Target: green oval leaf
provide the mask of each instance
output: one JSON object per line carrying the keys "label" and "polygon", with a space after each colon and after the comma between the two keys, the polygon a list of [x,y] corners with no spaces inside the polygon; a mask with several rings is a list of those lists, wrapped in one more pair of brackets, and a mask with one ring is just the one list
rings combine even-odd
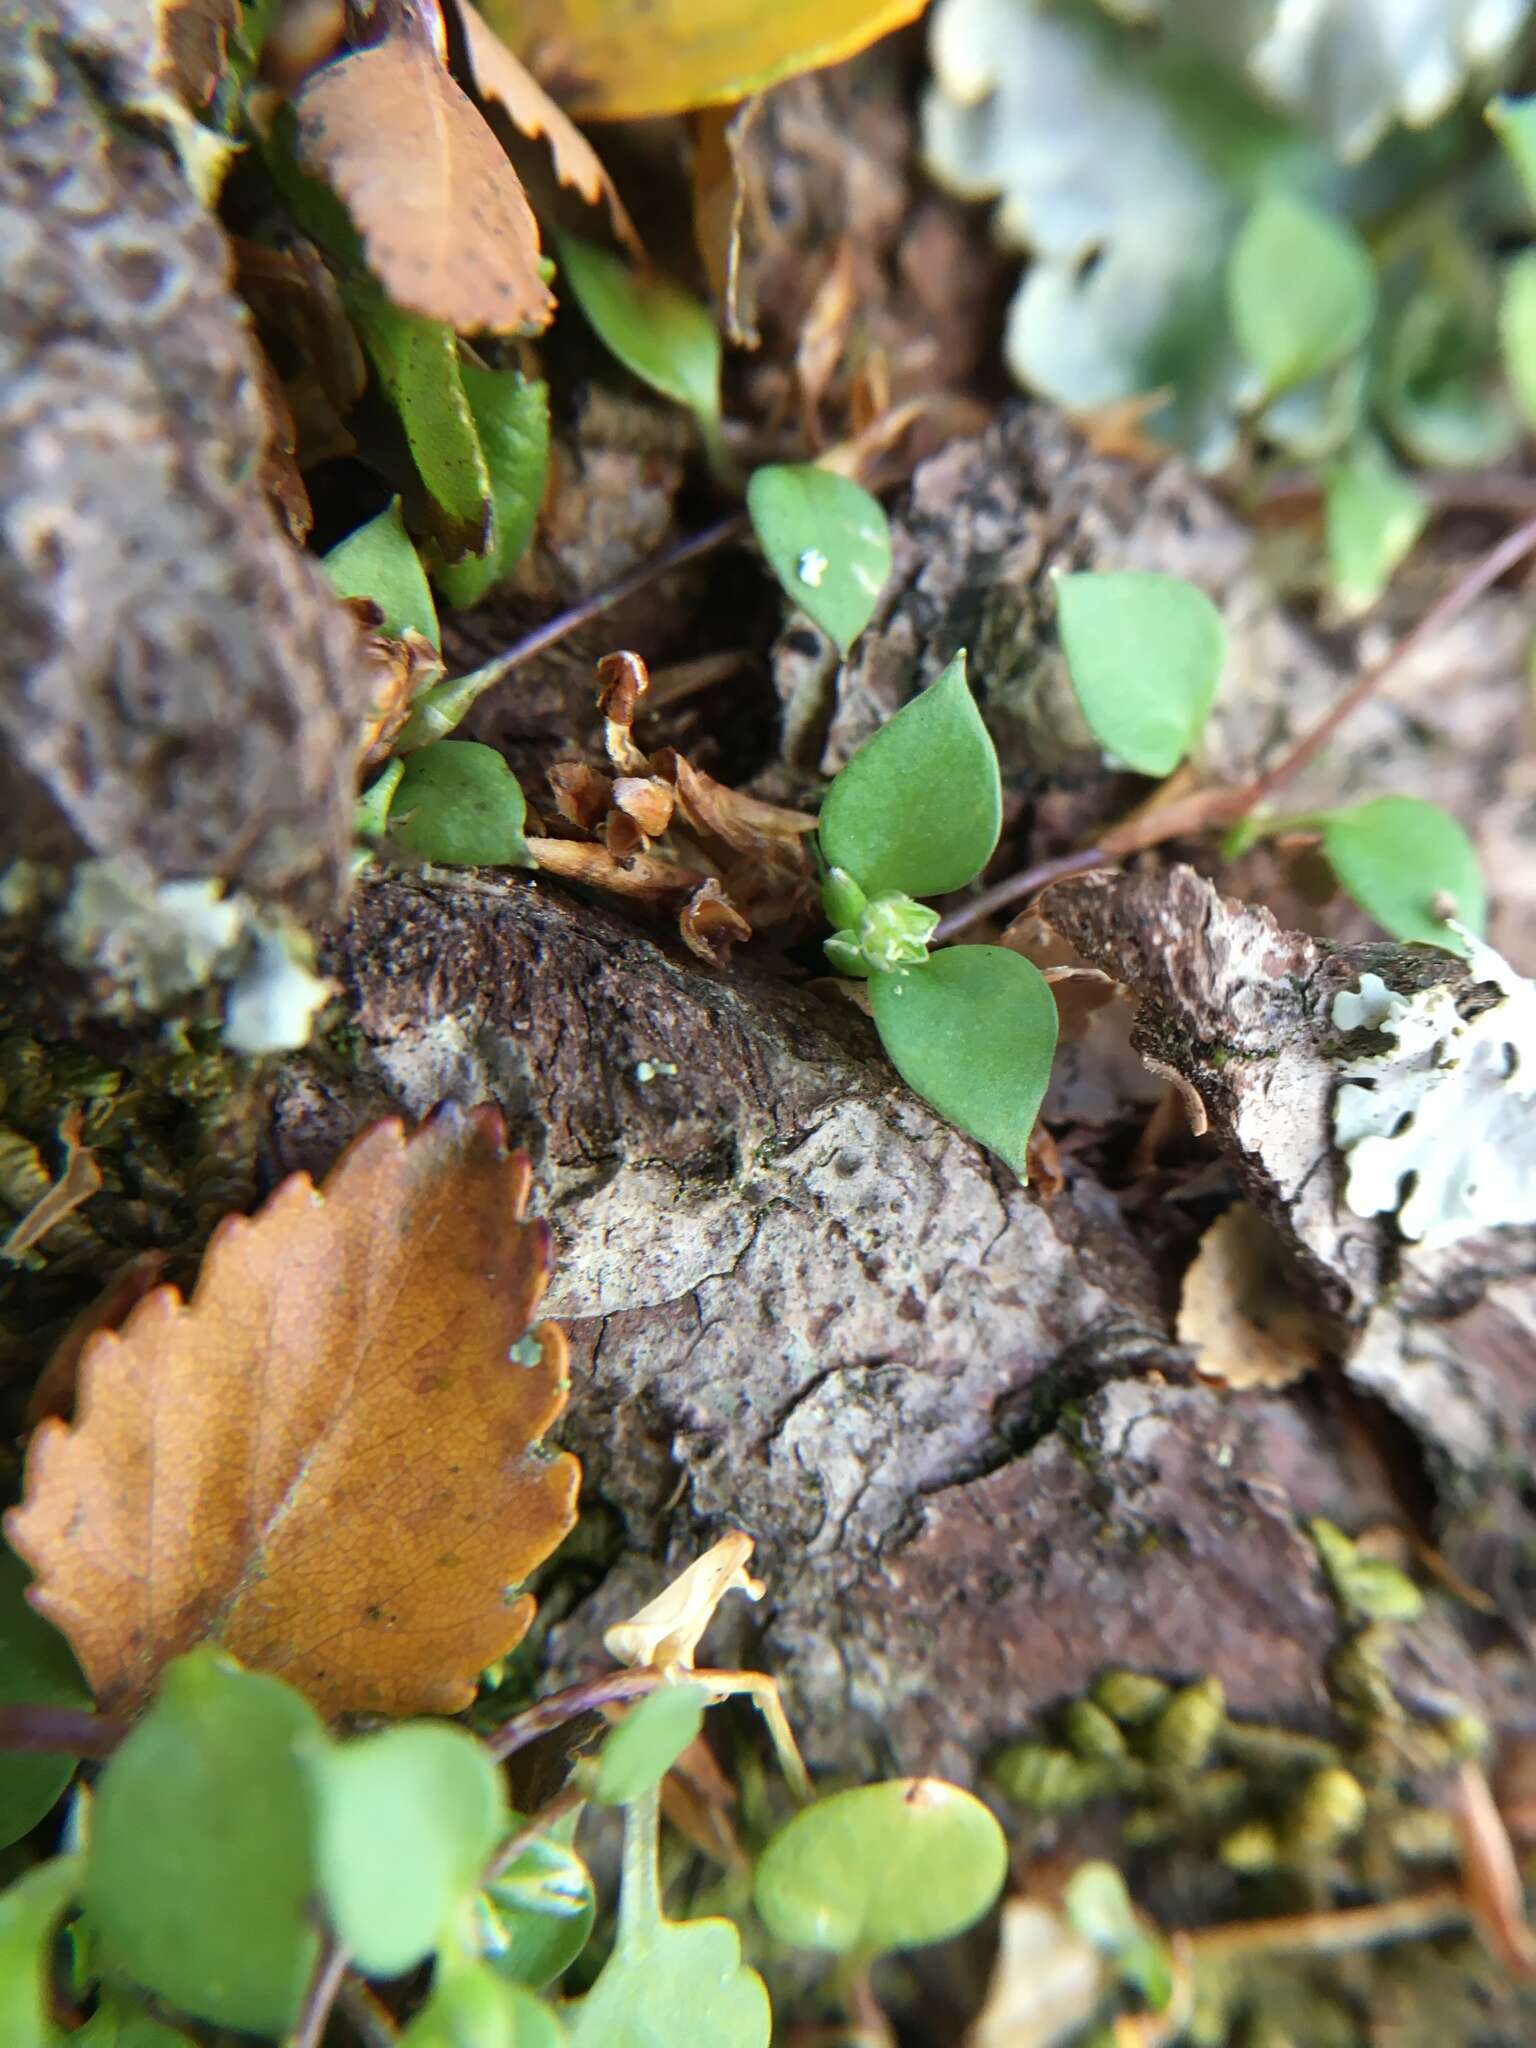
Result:
{"label": "green oval leaf", "polygon": [[459,373],[485,455],[490,483],[492,518],[490,546],[483,558],[434,565],[433,576],[447,603],[459,608],[473,606],[510,574],[530,544],[543,496],[548,468],[550,437],[547,385],[511,371],[489,371],[464,363]]}
{"label": "green oval leaf", "polygon": [[1497,382],[1498,340],[1491,301],[1485,312],[1479,293],[1454,293],[1428,285],[1408,299],[1395,324],[1385,356],[1377,395],[1380,412],[1395,439],[1416,460],[1429,466],[1478,468],[1496,460],[1511,448],[1520,433],[1520,422]]}
{"label": "green oval leaf", "polygon": [[[24,1597],[30,1574],[8,1545],[0,1545],[0,1704],[32,1703],[90,1709],[94,1702],[64,1638],[37,1614]],[[0,1755],[0,1848],[21,1839],[51,1810],[73,1777],[76,1760],[65,1755]]]}
{"label": "green oval leaf", "polygon": [[1437,896],[1453,901],[1455,918],[1479,936],[1486,923],[1486,896],[1476,851],[1462,826],[1439,806],[1416,798],[1386,796],[1299,822],[1314,823],[1321,832],[1323,849],[1342,888],[1392,936],[1465,953],[1464,943],[1443,924],[1434,907]]}
{"label": "green oval leaf", "polygon": [[880,502],[854,482],[814,464],[768,465],[755,471],[748,484],[747,505],[756,535],[769,563],[789,599],[827,633],[845,656],[869,621],[890,571],[892,558],[889,525]]}
{"label": "green oval leaf", "polygon": [[869,987],[875,1023],[885,1049],[901,1077],[940,1114],[995,1153],[1026,1180],[1028,1140],[1049,1079],[1058,1026],[1057,1008],[1048,983],[1032,963],[1008,949],[991,946],[957,946],[941,951],[921,965],[870,977]]}
{"label": "green oval leaf", "polygon": [[409,754],[390,808],[390,835],[395,845],[420,859],[452,865],[532,866],[524,836],[526,802],[520,786],[501,754],[479,742],[442,741]]}
{"label": "green oval leaf", "polygon": [[712,452],[719,446],[721,343],[709,309],[658,272],[643,273],[603,248],[569,235],[557,235],[556,243],[561,273],[590,325],[620,363],[645,383],[695,412]]}
{"label": "green oval leaf", "polygon": [[582,1859],[566,1845],[543,1835],[528,1846],[487,1888],[481,1899],[481,1939],[488,1964],[504,1979],[537,1989],[557,1978],[586,1946],[595,1916],[595,1893],[591,1875]]}
{"label": "green oval leaf", "polygon": [[1104,1861],[1091,1861],[1078,1866],[1066,1885],[1062,1903],[1068,1922],[1079,1936],[1111,1957],[1141,1939],[1142,1930],[1119,1869]]}
{"label": "green oval leaf", "polygon": [[1500,311],[1500,336],[1506,374],[1527,421],[1536,425],[1536,251],[1527,251],[1513,260],[1505,272]]}
{"label": "green oval leaf", "polygon": [[1262,198],[1250,212],[1232,250],[1228,271],[1228,305],[1238,342],[1271,393],[1295,384],[1342,360],[1365,341],[1375,315],[1375,277],[1368,251],[1347,225],[1291,193],[1275,191]]}
{"label": "green oval leaf", "polygon": [[978,874],[996,846],[1001,828],[1001,783],[995,750],[967,685],[964,652],[957,654],[938,678],[867,740],[833,780],[821,809],[817,838],[827,867],[846,870],[869,897],[896,892],[918,898],[959,889]]}
{"label": "green oval leaf", "polygon": [[438,1964],[429,1998],[399,2038],[399,2048],[562,2048],[567,2036],[556,2015],[523,1987],[500,1980],[484,1963],[445,1951]]}
{"label": "green oval leaf", "polygon": [[1383,592],[1396,568],[1415,544],[1429,516],[1425,498],[1375,440],[1366,440],[1328,470],[1325,477],[1327,549],[1333,588],[1344,612],[1351,617],[1369,608]]}
{"label": "green oval leaf", "polygon": [[382,630],[398,638],[409,628],[427,638],[435,649],[441,646],[437,614],[420,556],[406,529],[397,496],[385,510],[346,537],[323,558],[323,567],[339,597],[371,599],[383,613]]}
{"label": "green oval leaf", "polygon": [[762,1978],[742,1963],[738,1930],[726,1919],[708,1918],[684,1923],[648,1919],[621,1925],[617,1945],[590,1993],[577,2006],[572,2029],[572,2048],[769,2048],[773,2019]]}
{"label": "green oval leaf", "polygon": [[55,1926],[76,1894],[81,1875],[79,1857],[58,1857],[30,1869],[0,1895],[0,2040],[9,2048],[54,2048],[59,2039],[52,2020],[47,1967]]}
{"label": "green oval leaf", "polygon": [[884,1951],[942,1941],[974,1924],[995,1902],[1007,1874],[1007,1848],[1001,1829],[990,1811],[971,1794],[937,1779],[901,1779],[833,1794],[798,1813],[773,1837],[758,1864],[753,1895],[758,1912],[776,1938],[795,1945],[839,1953]]}
{"label": "green oval leaf", "polygon": [[397,309],[374,279],[358,272],[344,281],[341,294],[388,402],[398,416],[414,463],[432,504],[434,531],[446,554],[456,560],[467,554],[482,556],[488,547],[493,508],[489,470],[461,375],[457,337],[449,326]]}
{"label": "green oval leaf", "polygon": [[700,1732],[710,1695],[704,1686],[692,1684],[662,1686],[639,1701],[605,1740],[597,1765],[591,1795],[595,1802],[607,1806],[626,1805],[656,1785]]}
{"label": "green oval leaf", "polygon": [[276,1679],[244,1671],[206,1648],[167,1665],[156,1701],[113,1757],[99,1784],[92,1817],[83,1898],[100,1959],[107,1973],[125,1976],[186,2013],[221,2026],[278,2036],[293,2024],[319,1948],[310,1910],[315,1887],[312,1795],[298,1751],[324,1739],[319,1717],[301,1697]]}
{"label": "green oval leaf", "polygon": [[1197,741],[1217,690],[1225,655],[1225,630],[1220,614],[1202,591],[1178,578],[1149,572],[1081,572],[1057,578],[1058,628],[1076,696],[1092,732],[1109,755],[1140,773],[1160,777],[1170,775]]}
{"label": "green oval leaf", "polygon": [[437,1946],[456,1911],[471,1897],[508,1818],[499,1774],[484,1747],[464,1730],[448,1725],[418,1722],[346,1743],[320,1745],[306,1757],[313,1779],[318,1817],[316,1856],[322,1896],[335,1932],[366,1974],[394,1978],[415,1967]]}
{"label": "green oval leaf", "polygon": [[1529,201],[1536,208],[1536,94],[1520,98],[1504,97],[1495,98],[1486,109],[1486,116],[1519,174]]}
{"label": "green oval leaf", "polygon": [[82,2028],[68,2037],[68,2048],[195,2048],[190,2036],[161,2022],[141,2007],[115,1992],[107,1990],[102,1993],[96,2010]]}

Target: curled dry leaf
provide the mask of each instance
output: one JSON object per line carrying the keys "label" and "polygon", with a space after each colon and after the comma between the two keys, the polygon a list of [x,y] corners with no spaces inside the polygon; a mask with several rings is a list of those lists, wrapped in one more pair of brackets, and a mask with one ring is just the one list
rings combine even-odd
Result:
{"label": "curled dry leaf", "polygon": [[812,871],[807,838],[815,830],[816,819],[725,786],[672,750],[667,750],[657,758],[657,768],[675,784],[681,817],[696,832],[720,841],[737,852],[780,873],[808,876]]}
{"label": "curled dry leaf", "polygon": [[674,791],[668,784],[654,777],[621,777],[613,783],[613,804],[616,810],[626,816],[646,839],[656,838],[666,831],[671,821],[675,805]]}
{"label": "curled dry leaf", "polygon": [[759,94],[738,107],[706,107],[695,116],[692,203],[694,235],[726,338],[734,345],[755,350],[760,345],[755,278],[749,252],[762,244],[766,235],[767,205],[761,177],[749,160],[746,143],[763,101]]}
{"label": "curled dry leaf", "polygon": [[306,1174],[285,1181],[253,1219],[228,1218],[213,1235],[191,1301],[162,1286],[137,1305],[120,1332],[94,1335],[82,1354],[77,1424],[43,1423],[29,1447],[24,1503],[6,1518],[8,1539],[35,1573],[34,1604],[69,1640],[104,1709],[120,1713],[143,1703],[168,1659],[212,1638],[249,1666],[281,1674],[326,1714],[456,1712],[472,1700],[479,1671],[514,1647],[531,1621],[533,1600],[510,1594],[573,1525],[578,1466],[541,1445],[566,1401],[566,1344],[554,1324],[538,1326],[525,1364],[523,1340],[548,1279],[549,1226],[522,1219],[531,1177],[525,1157],[507,1152],[498,1114],[443,1109],[407,1139],[398,1121],[380,1123],[356,1140],[317,1192]]}
{"label": "curled dry leaf", "polygon": [[814,296],[797,343],[794,366],[800,398],[803,427],[810,445],[820,447],[825,439],[821,427],[821,404],[845,351],[858,301],[857,258],[851,238],[841,238],[828,270]]}
{"label": "curled dry leaf", "polygon": [[694,1669],[698,1646],[722,1600],[733,1590],[743,1591],[753,1602],[761,1600],[767,1587],[747,1573],[746,1566],[755,1548],[754,1540],[743,1531],[730,1531],[629,1620],[611,1626],[602,1637],[605,1649],[621,1665],[672,1672]]}
{"label": "curled dry leaf", "polygon": [[645,250],[618,193],[593,146],[467,0],[460,0],[459,10],[476,88],[483,99],[500,106],[522,135],[546,140],[558,182],[578,193],[589,206],[605,205],[615,235],[641,263],[647,261]]}
{"label": "curled dry leaf", "polygon": [[606,846],[572,840],[528,836],[525,844],[539,868],[570,881],[601,889],[659,908],[678,904],[695,892],[706,876],[650,853],[639,850],[620,861]]}
{"label": "curled dry leaf", "polygon": [[683,941],[696,956],[712,965],[723,965],[728,961],[732,944],[750,940],[753,926],[724,893],[718,880],[712,877],[703,883],[678,914]]}
{"label": "curled dry leaf", "polygon": [[1278,1389],[1294,1382],[1319,1364],[1322,1344],[1310,1313],[1298,1299],[1281,1262],[1279,1241],[1254,1206],[1239,1202],[1229,1209],[1206,1231],[1184,1281],[1177,1326],[1179,1341],[1195,1352],[1198,1372],[1233,1389]]}
{"label": "curled dry leaf", "polygon": [[632,730],[641,699],[649,688],[649,670],[641,657],[630,650],[620,650],[603,657],[596,666],[599,678],[598,709],[605,722],[605,746],[611,762],[623,775],[636,776],[650,774],[651,762],[633,741]]}
{"label": "curled dry leaf", "polygon": [[290,538],[302,546],[313,526],[313,510],[298,462],[299,436],[285,389],[263,348],[256,351],[257,380],[269,430],[261,461],[262,483]]}
{"label": "curled dry leaf", "polygon": [[[364,652],[376,680],[364,720],[362,766],[372,766],[388,758],[394,742],[408,720],[415,697],[444,674],[444,665],[438,650],[417,630],[408,627],[399,637],[374,630],[365,632]],[[343,601],[350,610],[358,611],[370,601],[351,599]]]}
{"label": "curled dry leaf", "polygon": [[578,759],[555,761],[545,770],[559,816],[568,823],[585,832],[596,832],[614,803],[614,780],[589,764]]}
{"label": "curled dry leaf", "polygon": [[228,37],[238,24],[240,13],[239,0],[157,0],[154,10],[164,82],[171,86],[191,110],[199,111],[207,107],[226,69]]}
{"label": "curled dry leaf", "polygon": [[485,120],[447,71],[425,34],[403,23],[379,43],[336,60],[311,76],[294,100],[303,164],[328,182],[347,206],[363,239],[370,265],[397,306],[468,333],[542,330],[553,316],[554,301],[540,271],[538,223],[515,171]]}
{"label": "curled dry leaf", "polygon": [[1454,1794],[1456,1817],[1462,1844],[1462,1885],[1466,1903],[1481,1936],[1498,1961],[1518,1979],[1536,1980],[1536,1933],[1528,1921],[1519,1868],[1510,1837],[1484,1773],[1470,1761],[1460,1767]]}
{"label": "curled dry leaf", "polygon": [[0,1258],[20,1260],[42,1241],[51,1229],[102,1188],[102,1175],[93,1151],[81,1142],[82,1115],[78,1107],[66,1114],[59,1131],[65,1150],[65,1164],[57,1181],[43,1193],[0,1243]]}

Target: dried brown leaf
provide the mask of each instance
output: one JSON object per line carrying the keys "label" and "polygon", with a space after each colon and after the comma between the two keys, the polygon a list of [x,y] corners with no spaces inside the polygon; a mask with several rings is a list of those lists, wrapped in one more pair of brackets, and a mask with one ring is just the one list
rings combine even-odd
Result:
{"label": "dried brown leaf", "polygon": [[485,120],[445,68],[425,35],[403,24],[379,43],[346,56],[314,73],[293,101],[305,167],[326,179],[347,206],[364,240],[368,261],[397,305],[465,332],[541,330],[553,316],[554,301],[540,272],[538,223],[515,171]]}
{"label": "dried brown leaf", "polygon": [[[388,758],[394,742],[408,720],[414,699],[421,691],[442,676],[445,666],[436,648],[417,631],[408,627],[400,637],[372,630],[365,633],[364,652],[375,679],[363,725],[361,766],[371,766]],[[355,612],[370,604],[366,599],[350,599],[343,602]]]}
{"label": "dried brown leaf", "polygon": [[156,13],[160,47],[168,80],[188,107],[198,112],[207,107],[226,69],[228,36],[239,22],[239,0],[157,0]]}
{"label": "dried brown leaf", "polygon": [[599,678],[598,709],[605,722],[605,746],[612,764],[622,775],[637,776],[650,774],[651,762],[633,741],[632,730],[641,700],[649,688],[649,670],[642,658],[631,650],[620,650],[603,657],[596,666]]}
{"label": "dried brown leaf", "polygon": [[675,805],[675,793],[670,785],[654,777],[621,777],[613,783],[613,802],[616,809],[626,815],[647,838],[656,838],[666,831],[671,821]]}
{"label": "dried brown leaf", "polygon": [[612,778],[580,759],[558,760],[547,767],[546,776],[554,796],[557,812],[561,818],[585,832],[597,832],[613,803],[614,782]]}
{"label": "dried brown leaf", "polygon": [[1179,1341],[1194,1350],[1200,1375],[1236,1389],[1274,1389],[1289,1385],[1317,1366],[1322,1350],[1315,1324],[1284,1273],[1277,1237],[1253,1205],[1237,1202],[1206,1231],[1184,1281],[1177,1326]]}
{"label": "dried brown leaf", "polygon": [[17,1222],[0,1245],[0,1258],[22,1260],[56,1225],[102,1188],[102,1175],[93,1151],[81,1142],[82,1116],[77,1107],[65,1116],[59,1132],[65,1148],[65,1164],[58,1179]]}
{"label": "dried brown leaf", "polygon": [[798,340],[795,357],[795,371],[805,432],[813,448],[822,446],[821,403],[847,347],[858,298],[857,259],[853,242],[845,236],[839,243],[828,270],[814,296]]}
{"label": "dried brown leaf", "polygon": [[706,876],[642,850],[620,861],[606,846],[572,840],[529,836],[525,843],[540,868],[564,879],[613,893],[659,908],[678,904],[696,891]]}
{"label": "dried brown leaf", "polygon": [[737,346],[755,350],[762,342],[757,322],[757,292],[748,250],[762,245],[768,211],[760,177],[745,147],[763,100],[756,94],[741,105],[702,108],[693,118],[694,152],[692,202],[694,234],[727,339]]}
{"label": "dried brown leaf", "polygon": [[615,235],[642,264],[647,260],[642,242],[608,173],[589,141],[467,0],[460,0],[459,10],[476,88],[482,98],[500,106],[519,132],[534,140],[544,137],[558,182],[577,192],[588,205],[605,205]]}
{"label": "dried brown leaf", "polygon": [[711,877],[703,882],[679,913],[679,925],[684,942],[695,955],[712,965],[724,965],[728,961],[732,944],[751,939],[753,926],[725,894],[717,878]]}
{"label": "dried brown leaf", "polygon": [[675,751],[669,750],[658,756],[657,767],[675,783],[681,816],[694,831],[718,840],[731,849],[782,874],[800,875],[812,873],[807,836],[815,830],[816,818],[765,801],[718,782]]}
{"label": "dried brown leaf", "polygon": [[457,1712],[472,1700],[479,1671],[514,1647],[531,1620],[533,1600],[510,1594],[572,1526],[578,1467],[541,1445],[566,1400],[566,1344],[555,1325],[538,1326],[535,1363],[523,1364],[521,1345],[547,1281],[551,1241],[546,1223],[522,1220],[531,1176],[524,1156],[507,1153],[498,1114],[441,1110],[408,1139],[396,1120],[377,1124],[351,1146],[318,1192],[302,1173],[284,1182],[253,1219],[228,1218],[213,1235],[191,1301],[162,1286],[137,1305],[120,1332],[95,1334],[82,1353],[78,1423],[44,1422],[29,1447],[24,1504],[6,1519],[10,1542],[35,1571],[34,1604],[67,1636],[104,1709],[126,1711],[145,1701],[167,1659],[212,1638],[250,1666],[279,1673],[325,1712]]}
{"label": "dried brown leaf", "polygon": [[1520,1873],[1511,1840],[1484,1773],[1470,1761],[1460,1766],[1455,1789],[1456,1817],[1462,1843],[1462,1890],[1476,1927],[1491,1952],[1515,1977],[1529,1981],[1536,1977],[1536,1935],[1527,1918]]}
{"label": "dried brown leaf", "polygon": [[28,1399],[25,1419],[29,1432],[48,1417],[68,1418],[74,1410],[80,1358],[87,1341],[99,1331],[117,1327],[129,1311],[159,1283],[166,1265],[166,1255],[158,1250],[138,1254],[113,1275],[101,1292],[74,1318],[48,1359]]}
{"label": "dried brown leaf", "polygon": [[302,546],[313,526],[313,509],[297,460],[298,437],[295,420],[281,381],[264,350],[257,349],[256,358],[261,400],[268,420],[268,435],[262,458],[262,481],[291,539]]}

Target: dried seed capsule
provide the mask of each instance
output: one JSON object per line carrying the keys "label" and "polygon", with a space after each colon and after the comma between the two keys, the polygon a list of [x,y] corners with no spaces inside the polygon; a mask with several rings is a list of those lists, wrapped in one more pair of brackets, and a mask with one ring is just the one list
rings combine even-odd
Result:
{"label": "dried seed capsule", "polygon": [[1172,1689],[1163,1680],[1128,1670],[1112,1670],[1102,1674],[1093,1685],[1091,1695],[1093,1702],[1122,1727],[1138,1727],[1150,1720],[1168,1703]]}
{"label": "dried seed capsule", "polygon": [[1147,1740],[1147,1754],[1153,1761],[1193,1772],[1206,1763],[1225,1719],[1224,1688],[1216,1677],[1208,1677],[1176,1691],[1154,1721]]}
{"label": "dried seed capsule", "polygon": [[1366,1796],[1357,1779],[1346,1769],[1335,1767],[1314,1772],[1288,1814],[1286,1832],[1288,1845],[1307,1854],[1324,1854],[1338,1847],[1360,1828],[1366,1813]]}
{"label": "dried seed capsule", "polygon": [[1219,1852],[1222,1861],[1231,1869],[1246,1873],[1258,1873],[1273,1869],[1280,1861],[1280,1846],[1275,1830],[1268,1823],[1255,1821],[1247,1823],[1228,1834],[1221,1842]]}
{"label": "dried seed capsule", "polygon": [[1068,1751],[1033,1742],[1020,1742],[1003,1751],[992,1764],[988,1775],[1010,1799],[1039,1811],[1050,1811],[1073,1807],[1114,1790],[1114,1773],[1102,1764],[1088,1763]]}
{"label": "dried seed capsule", "polygon": [[1087,1762],[1109,1762],[1121,1760],[1128,1754],[1126,1740],[1118,1726],[1102,1708],[1089,1699],[1076,1699],[1069,1704],[1063,1716],[1063,1730],[1067,1743],[1076,1756]]}

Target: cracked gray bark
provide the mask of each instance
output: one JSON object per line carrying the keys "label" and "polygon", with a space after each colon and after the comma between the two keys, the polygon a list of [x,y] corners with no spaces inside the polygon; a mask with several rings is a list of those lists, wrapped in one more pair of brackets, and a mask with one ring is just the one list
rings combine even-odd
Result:
{"label": "cracked gray bark", "polygon": [[[619,1516],[625,1551],[598,1589],[550,1632],[553,1674],[593,1669],[599,1630],[636,1606],[726,1524],[752,1531],[772,1593],[765,1640],[748,1648],[746,1615],[727,1615],[715,1655],[737,1648],[781,1673],[814,1759],[854,1770],[896,1763],[973,1780],[990,1749],[1117,1660],[1178,1676],[1217,1671],[1237,1706],[1285,1720],[1316,1721],[1334,1616],[1298,1517],[1324,1512],[1350,1524],[1389,1504],[1350,1468],[1307,1397],[1233,1401],[1191,1384],[1169,1339],[1160,1282],[1106,1190],[1081,1173],[1048,1205],[899,1085],[858,1013],[743,969],[722,977],[670,952],[624,923],[525,882],[391,878],[366,883],[327,957],[349,1009],[341,1039],[287,1065],[273,1120],[272,1167],[324,1169],[354,1129],[388,1108],[419,1116],[440,1098],[498,1101],[530,1152],[559,1247],[550,1306],[572,1329],[574,1391],[561,1438],[583,1458],[586,1497]],[[1478,1704],[1478,1681],[1462,1655],[1454,1668]]]}
{"label": "cracked gray bark", "polygon": [[139,854],[163,877],[214,875],[319,914],[335,906],[345,875],[358,724],[370,689],[353,628],[316,570],[278,529],[258,476],[267,433],[248,318],[228,286],[225,238],[188,186],[168,142],[121,112],[154,96],[154,11],[119,0],[83,0],[38,11],[9,0],[0,11],[0,236],[6,285],[0,316],[0,596],[8,635],[0,696],[0,861]]}
{"label": "cracked gray bark", "polygon": [[1341,1205],[1342,1163],[1331,1142],[1331,1106],[1338,1083],[1332,998],[1369,970],[1402,992],[1466,977],[1448,955],[1376,944],[1336,949],[1279,929],[1269,912],[1225,899],[1188,868],[1160,874],[1096,875],[1055,885],[1041,898],[1041,913],[1090,962],[1131,986],[1140,1002],[1134,1041],[1185,1076],[1204,1100],[1215,1132],[1256,1201],[1288,1245],[1303,1285],[1336,1320],[1345,1382],[1390,1407],[1413,1432],[1436,1488],[1439,1543],[1452,1562],[1529,1630],[1536,1613],[1529,1578],[1536,1542],[1528,1482],[1536,1447],[1536,1392],[1528,1369],[1536,1320],[1536,1230],[1504,1228],[1433,1250],[1403,1242],[1391,1220],[1355,1218]]}

